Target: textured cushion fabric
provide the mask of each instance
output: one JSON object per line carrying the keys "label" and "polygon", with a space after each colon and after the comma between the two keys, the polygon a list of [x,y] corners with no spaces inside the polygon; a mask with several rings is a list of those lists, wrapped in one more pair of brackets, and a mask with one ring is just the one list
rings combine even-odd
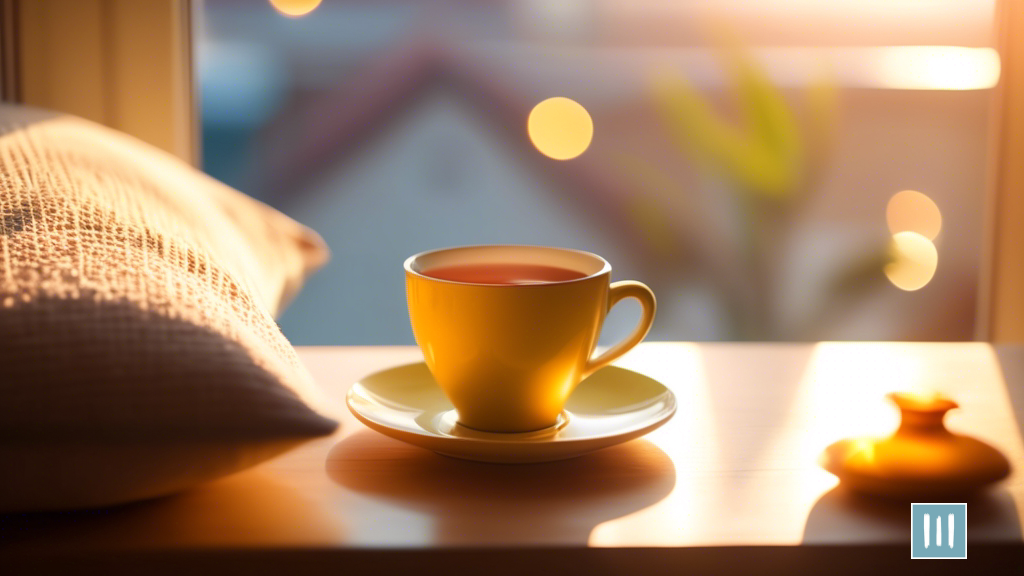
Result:
{"label": "textured cushion fabric", "polygon": [[167,494],[259,462],[312,437],[331,433],[337,425],[317,397],[314,385],[272,317],[327,257],[326,247],[315,233],[273,210],[209,178],[170,155],[120,133],[74,117],[7,105],[0,107],[0,367],[0,512],[102,506]]}

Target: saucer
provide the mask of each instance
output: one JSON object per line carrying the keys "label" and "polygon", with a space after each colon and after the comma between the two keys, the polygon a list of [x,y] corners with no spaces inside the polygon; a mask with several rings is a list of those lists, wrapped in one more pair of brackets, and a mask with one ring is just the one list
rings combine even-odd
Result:
{"label": "saucer", "polygon": [[601,369],[580,383],[569,399],[557,424],[547,429],[523,433],[487,433],[458,425],[456,412],[434,380],[425,363],[420,362],[388,369],[366,377],[352,386],[347,396],[347,405],[356,418],[369,427],[388,436],[444,455],[462,459],[499,463],[530,463],[567,459],[643,436],[667,422],[677,410],[674,394],[656,380],[635,372],[614,366]]}

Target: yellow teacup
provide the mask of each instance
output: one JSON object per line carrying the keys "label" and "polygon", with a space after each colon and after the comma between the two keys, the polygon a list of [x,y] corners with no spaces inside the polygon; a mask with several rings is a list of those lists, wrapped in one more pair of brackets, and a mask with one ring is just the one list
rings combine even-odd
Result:
{"label": "yellow teacup", "polygon": [[[657,306],[653,292],[642,283],[631,281],[610,283],[611,265],[601,257],[584,251],[536,246],[472,246],[423,252],[405,260],[408,309],[415,338],[436,381],[457,410],[460,425],[489,432],[527,432],[555,425],[569,395],[582,380],[637,345],[650,330]],[[592,357],[604,320],[611,307],[624,298],[636,298],[643,307],[640,323],[628,338],[596,357]],[[528,283],[491,282],[481,281],[479,271],[490,266],[497,270],[513,267],[550,267],[566,273],[554,280],[518,279]],[[461,274],[450,275],[461,268],[469,272]]]}

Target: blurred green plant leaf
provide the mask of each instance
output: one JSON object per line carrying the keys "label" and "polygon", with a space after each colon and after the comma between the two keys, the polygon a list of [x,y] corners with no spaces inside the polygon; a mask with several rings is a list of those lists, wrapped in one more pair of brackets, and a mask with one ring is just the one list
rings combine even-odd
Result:
{"label": "blurred green plant leaf", "polygon": [[682,73],[666,70],[656,75],[651,84],[651,92],[656,109],[664,121],[673,140],[705,167],[718,171],[744,189],[764,198],[780,201],[791,198],[799,187],[805,174],[806,159],[799,123],[784,97],[746,52],[736,42],[719,48],[720,56],[728,68],[732,79],[732,92],[741,116],[741,123],[730,122],[714,109]]}
{"label": "blurred green plant leaf", "polygon": [[[722,50],[724,59],[733,76],[737,100],[744,123],[748,128],[751,138],[778,166],[774,191],[784,193],[790,191],[796,186],[802,161],[799,125],[781,93],[740,47],[734,44]],[[770,188],[773,183],[766,182]]]}
{"label": "blurred green plant leaf", "polygon": [[823,159],[832,149],[839,123],[838,113],[839,107],[839,90],[832,74],[823,71],[808,85],[805,95],[807,115],[806,130],[806,144],[808,152],[808,164],[813,167],[821,166]]}

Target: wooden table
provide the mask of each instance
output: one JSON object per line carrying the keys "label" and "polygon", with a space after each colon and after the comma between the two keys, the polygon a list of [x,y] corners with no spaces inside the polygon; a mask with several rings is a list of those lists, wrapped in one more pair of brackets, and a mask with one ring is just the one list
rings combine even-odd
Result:
{"label": "wooden table", "polygon": [[175,497],[98,512],[40,515],[9,522],[0,534],[0,566],[83,565],[133,572],[144,565],[147,573],[244,567],[247,573],[337,573],[341,570],[372,570],[375,575],[405,570],[497,574],[570,570],[574,573],[797,572],[863,573],[863,569],[963,570],[957,562],[918,562],[909,560],[909,506],[861,500],[837,488],[835,478],[816,465],[823,447],[845,436],[888,433],[898,416],[883,397],[889,390],[934,388],[951,396],[962,406],[947,417],[948,427],[985,439],[1006,453],[1016,471],[1007,481],[968,503],[968,562],[1024,571],[1024,440],[1024,347],[995,348],[983,343],[930,344],[902,343],[738,344],[645,343],[617,363],[663,381],[679,396],[679,412],[668,424],[643,439],[567,461],[525,466],[489,465],[450,459],[400,443],[364,428],[344,408],[343,397],[351,383],[375,370],[420,359],[417,349],[404,347],[305,347],[299,354],[336,404],[343,426],[333,437],[313,441],[273,461]]}

